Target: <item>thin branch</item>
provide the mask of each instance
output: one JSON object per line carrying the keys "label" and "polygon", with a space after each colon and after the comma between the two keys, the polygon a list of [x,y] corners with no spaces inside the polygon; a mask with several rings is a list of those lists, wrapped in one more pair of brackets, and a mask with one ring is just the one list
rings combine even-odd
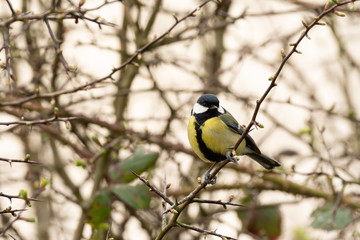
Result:
{"label": "thin branch", "polygon": [[5,210],[0,211],[0,214],[4,214],[9,213],[13,215],[14,216],[16,212],[21,212],[29,210],[27,209],[19,209],[9,210],[5,209]]}
{"label": "thin branch", "polygon": [[186,224],[182,223],[177,221],[176,224],[178,226],[187,229],[195,231],[201,233],[205,235],[210,235],[218,237],[222,239],[236,240],[236,239],[231,237],[216,233],[215,231],[204,230],[204,229],[199,228]]}
{"label": "thin branch", "polygon": [[8,232],[8,236],[12,238],[10,239],[16,240],[16,238],[10,234]]}
{"label": "thin branch", "polygon": [[[6,232],[12,225],[14,223],[18,220],[24,219],[21,216],[21,215],[23,212],[24,211],[20,211],[18,215],[11,221],[4,225],[2,229],[0,229],[0,234],[2,234]],[[40,200],[36,200],[36,196],[37,198],[45,189],[45,187],[39,187],[36,192],[33,193],[32,197],[24,199],[22,199],[26,201],[25,202],[24,206],[29,206],[30,201],[38,201]],[[16,196],[7,195],[7,196],[11,196],[13,198],[20,198]]]}
{"label": "thin branch", "polygon": [[14,125],[24,125],[29,126],[43,124],[47,124],[53,122],[67,122],[73,120],[78,120],[82,118],[80,117],[75,117],[77,116],[71,117],[58,117],[54,116],[52,117],[47,119],[37,120],[23,121],[25,120],[18,121],[0,122],[0,125],[7,125],[5,126]]}
{"label": "thin branch", "polygon": [[335,224],[335,220],[337,212],[340,206],[341,200],[342,200],[345,188],[346,185],[343,185],[342,190],[338,192],[337,196],[336,201],[332,210],[332,220],[330,224],[329,223],[330,230]]}
{"label": "thin branch", "polygon": [[[18,195],[13,195],[5,194],[1,192],[0,193],[0,197],[4,197],[9,199],[11,203],[12,201],[12,199],[21,199],[25,200],[26,199],[24,199]],[[26,200],[29,201],[41,201],[35,198],[27,198]]]}
{"label": "thin branch", "polygon": [[10,63],[11,58],[10,49],[10,39],[9,26],[7,25],[6,24],[3,28],[3,33],[4,43],[3,47],[5,50],[5,68],[7,73],[7,77],[6,81],[9,86],[12,78],[12,75]]}
{"label": "thin branch", "polygon": [[240,207],[244,207],[244,205],[230,202],[230,201],[225,202],[218,200],[213,200],[201,199],[195,198],[191,201],[199,203],[205,203],[219,205],[223,206],[224,209],[226,209],[226,206],[233,206]]}
{"label": "thin branch", "polygon": [[11,167],[12,165],[12,163],[18,163],[33,164],[42,164],[39,162],[23,159],[16,159],[6,158],[0,157],[0,161],[6,162],[10,164]]}
{"label": "thin branch", "polygon": [[[272,88],[276,86],[275,82],[286,63],[289,58],[295,53],[300,53],[296,48],[303,39],[307,36],[310,29],[319,23],[319,20],[323,18],[326,15],[331,12],[339,6],[350,3],[355,1],[350,0],[336,4],[329,8],[324,10],[310,25],[305,25],[306,29],[301,35],[299,39],[294,43],[290,45],[294,47],[286,56],[284,53],[283,60],[279,67],[274,76],[271,77],[271,83],[260,99],[256,101],[256,106],[250,123],[244,131],[232,149],[237,149],[240,144],[249,132],[254,123],[256,123],[256,117],[259,111],[261,103],[263,102],[271,90]],[[192,201],[199,192],[206,187],[207,183],[203,182],[178,204],[183,204],[176,208],[172,217],[169,221],[166,227],[161,230],[156,239],[158,240],[163,239],[167,232],[173,227],[177,224],[177,220],[181,213]],[[209,176],[209,180],[213,179],[218,172],[230,161],[228,160],[224,160],[215,169]]]}
{"label": "thin branch", "polygon": [[280,74],[283,68],[291,56],[295,53],[301,54],[297,49],[298,46],[303,39],[308,36],[309,31],[316,25],[323,25],[319,22],[323,17],[332,12],[338,7],[344,5],[354,2],[359,0],[347,0],[349,1],[340,2],[333,5],[327,9],[323,10],[319,16],[315,17],[313,21],[309,24],[304,23],[305,30],[298,39],[295,43],[291,43],[292,49],[288,54],[284,55],[282,61],[279,66],[275,74],[270,78],[271,82],[269,86],[264,93],[260,99],[256,101],[255,109],[250,122],[232,149],[237,149],[237,148],[249,132],[256,121],[256,118],[259,111],[261,105],[272,89],[272,88],[276,86],[276,81]]}
{"label": "thin branch", "polygon": [[7,18],[6,20],[0,23],[0,27],[3,27],[12,23],[18,21],[24,22],[34,20],[42,20],[47,19],[53,21],[57,21],[65,19],[73,20],[77,20],[79,19],[88,21],[93,22],[99,25],[99,26],[104,25],[113,27],[117,25],[116,24],[108,22],[102,18],[98,17],[91,18],[86,16],[87,13],[101,9],[103,7],[113,3],[120,2],[120,1],[115,0],[113,1],[105,1],[100,5],[96,7],[92,8],[78,8],[72,9],[65,11],[61,14],[58,13],[54,7],[52,7],[40,14],[35,14],[27,12],[22,13],[14,15],[13,13],[11,17]]}
{"label": "thin branch", "polygon": [[[206,181],[200,183],[192,192],[183,199],[180,201],[175,205],[173,205],[169,211],[176,208],[176,211],[171,211],[173,214],[168,223],[159,233],[155,240],[158,240],[163,239],[164,237],[167,233],[172,227],[176,226],[177,219],[178,219],[182,211],[189,205],[199,192],[206,188],[207,184],[208,185]],[[213,179],[216,175],[229,161],[230,160],[227,160],[220,162],[216,167],[210,174],[209,176],[209,180]]]}
{"label": "thin branch", "polygon": [[[50,98],[66,94],[74,93],[80,90],[86,90],[95,86],[95,84],[102,82],[108,79],[113,79],[113,75],[124,68],[126,66],[133,63],[133,61],[137,58],[139,54],[141,54],[150,49],[151,46],[168,36],[173,29],[180,23],[186,20],[187,18],[194,17],[196,12],[200,10],[204,6],[213,0],[207,0],[204,2],[195,9],[188,14],[181,18],[180,19],[176,18],[174,24],[168,28],[169,29],[159,36],[155,38],[146,44],[142,47],[135,51],[136,52],[118,67],[113,69],[108,75],[85,84],[79,86],[70,90],[60,90],[55,92],[42,94],[35,94],[27,98],[22,99],[11,102],[0,103],[0,106],[9,106],[20,105],[33,100],[37,99],[46,98]],[[46,26],[49,26],[48,22]],[[44,21],[46,22],[46,17]],[[52,29],[50,27],[49,31]]]}
{"label": "thin branch", "polygon": [[46,25],[49,32],[51,38],[54,44],[55,49],[58,56],[61,62],[64,67],[64,68],[69,80],[71,79],[70,74],[69,76],[70,69],[68,64],[65,59],[63,55],[63,53],[60,46],[60,43],[55,36],[52,30],[48,20],[47,18],[44,18],[44,21]]}
{"label": "thin branch", "polygon": [[[162,217],[162,229],[165,225],[166,227],[167,222],[166,215],[165,210],[166,212],[166,203],[164,200],[162,203],[163,210]],[[167,192],[168,186],[166,180],[166,175],[164,178],[164,186],[163,195],[167,197]]]}
{"label": "thin branch", "polygon": [[151,189],[151,191],[155,192],[158,195],[165,201],[171,205],[174,205],[173,201],[172,201],[165,195],[156,188],[150,184],[148,180],[138,175],[136,172],[132,171],[131,171],[134,175]]}
{"label": "thin branch", "polygon": [[13,17],[16,18],[17,14],[16,13],[12,6],[12,5],[9,0],[6,0],[7,3],[9,7]]}
{"label": "thin branch", "polygon": [[[112,221],[111,223],[110,221],[109,226],[106,236],[106,240],[109,240],[110,238],[112,225]],[[111,239],[113,239],[112,237]]]}

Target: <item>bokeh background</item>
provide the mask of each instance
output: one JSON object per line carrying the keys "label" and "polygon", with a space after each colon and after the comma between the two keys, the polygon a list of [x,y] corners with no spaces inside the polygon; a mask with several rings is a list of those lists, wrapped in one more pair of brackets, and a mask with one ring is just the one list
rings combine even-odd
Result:
{"label": "bokeh background", "polygon": [[[249,125],[256,102],[264,93],[282,61],[281,51],[287,54],[309,24],[327,7],[333,7],[336,1],[268,0],[177,1],[167,0],[137,1],[8,0],[0,2],[0,159],[0,210],[27,209],[12,215],[5,212],[0,214],[0,239],[110,239],[155,239],[162,227],[162,200],[130,173],[134,170],[148,179],[152,185],[163,191],[165,185],[171,184],[166,194],[174,201],[187,196],[198,184],[197,180],[210,166],[196,158],[187,141],[186,128],[192,106],[203,92],[216,94],[225,108],[242,124]],[[218,173],[217,183],[201,192],[198,197],[202,199],[227,201],[231,195],[234,203],[242,203],[244,208],[192,202],[178,220],[183,223],[237,239],[359,239],[360,179],[360,80],[360,25],[359,2],[341,5],[321,20],[300,43],[297,50],[285,64],[273,89],[262,104],[256,119],[264,128],[254,127],[250,134],[265,153],[279,160],[283,166],[269,173],[247,157],[240,157],[239,166],[229,164]],[[220,239],[214,236],[178,227],[167,232],[166,239]]]}

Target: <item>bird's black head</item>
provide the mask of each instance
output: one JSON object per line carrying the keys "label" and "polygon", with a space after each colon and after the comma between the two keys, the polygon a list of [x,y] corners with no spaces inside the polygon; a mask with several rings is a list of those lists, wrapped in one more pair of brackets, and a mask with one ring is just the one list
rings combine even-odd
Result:
{"label": "bird's black head", "polygon": [[218,98],[215,95],[211,94],[203,94],[197,101],[194,106],[192,110],[192,115],[194,115],[199,123],[200,124],[201,124],[207,120],[207,119],[218,116],[225,113],[225,109],[224,108],[220,106]]}
{"label": "bird's black head", "polygon": [[211,94],[203,94],[196,102],[202,106],[209,108],[215,108],[219,107],[219,101],[217,97],[215,95]]}

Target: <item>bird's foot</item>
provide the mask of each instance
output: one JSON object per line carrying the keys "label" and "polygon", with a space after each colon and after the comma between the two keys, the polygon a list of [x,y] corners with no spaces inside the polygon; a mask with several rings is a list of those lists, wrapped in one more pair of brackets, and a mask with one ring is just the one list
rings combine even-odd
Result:
{"label": "bird's foot", "polygon": [[211,170],[214,168],[217,163],[215,163],[209,168],[210,169],[206,171],[205,176],[205,183],[212,185],[214,185],[216,182],[216,178],[218,177],[214,176],[211,179],[210,176]]}
{"label": "bird's foot", "polygon": [[226,156],[226,157],[228,160],[236,165],[238,165],[238,161],[237,160],[233,155],[232,151],[227,151]]}
{"label": "bird's foot", "polygon": [[214,177],[210,179],[210,173],[208,170],[205,174],[205,181],[207,184],[214,185],[216,182],[217,177],[215,175]]}

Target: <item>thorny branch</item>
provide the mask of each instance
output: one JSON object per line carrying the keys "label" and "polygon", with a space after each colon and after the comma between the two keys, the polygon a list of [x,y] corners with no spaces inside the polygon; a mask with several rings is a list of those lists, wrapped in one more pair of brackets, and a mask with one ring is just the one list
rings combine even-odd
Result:
{"label": "thorny branch", "polygon": [[74,120],[78,120],[82,118],[80,117],[75,117],[77,116],[71,117],[58,117],[54,116],[52,117],[47,119],[35,120],[30,120],[26,121],[24,120],[18,121],[0,122],[0,125],[6,125],[4,126],[15,125],[23,125],[30,126],[42,124],[47,124],[53,122],[68,122]]}
{"label": "thorny branch", "polygon": [[63,53],[60,46],[60,43],[55,36],[47,18],[45,18],[44,21],[45,23],[52,40],[53,41],[56,52],[64,68],[69,80],[71,79],[70,75],[69,74],[70,69],[68,64],[65,59],[63,55]]}
{"label": "thorny branch", "polygon": [[[4,197],[9,199],[11,203],[12,199],[24,199],[18,195],[13,195],[5,194],[1,192],[0,193],[0,197]],[[30,201],[39,201],[38,199],[34,198],[28,198],[25,200]]]}
{"label": "thorny branch", "polygon": [[0,161],[3,161],[9,163],[11,166],[13,162],[14,163],[19,163],[34,164],[41,164],[38,162],[25,159],[16,159],[6,158],[0,157]]}
{"label": "thorny branch", "polygon": [[[135,139],[144,140],[148,143],[156,144],[162,148],[177,152],[178,151],[191,155],[191,151],[180,144],[175,144],[170,141],[165,140],[162,135],[154,135],[147,132],[137,131],[123,128],[98,119],[79,115],[66,118],[52,117],[48,119],[25,121],[0,122],[0,125],[28,125],[45,124],[57,121],[63,121],[78,120],[79,125],[86,127],[90,125],[96,125],[109,131],[114,131],[122,136],[115,139],[100,147],[103,149],[112,148],[115,144],[120,143],[122,139]],[[199,232],[205,235],[213,235],[222,238],[234,239],[233,238],[221,235],[213,231],[204,230],[178,221],[181,212],[190,204],[196,202],[200,203],[217,204],[224,207],[228,206],[242,206],[239,204],[223,201],[204,200],[196,198],[199,192],[207,187],[207,184],[200,181],[197,187],[187,192],[187,196],[179,201],[173,201],[171,193],[168,192],[166,184],[164,184],[164,191],[160,191],[146,179],[134,173],[138,178],[153,191],[157,195],[165,201],[163,212],[163,219],[165,219],[167,213],[171,212],[170,220],[159,234],[157,239],[162,239],[171,228],[176,227],[180,227]],[[63,89],[52,92],[44,93],[38,92],[28,97],[23,98],[0,103],[0,107],[5,106],[21,106],[26,103],[34,100],[43,99],[48,99],[91,89],[95,88],[98,83],[113,79],[114,74],[130,64],[136,65],[136,59],[141,57],[141,54],[152,49],[156,44],[161,44],[170,38],[166,38],[179,23],[190,17],[193,17],[198,10],[211,1],[205,1],[204,3],[184,17],[179,19],[174,15],[175,22],[166,32],[150,41],[137,50],[119,66],[111,71],[107,76],[95,79],[86,83],[67,90]],[[57,53],[61,52],[60,43],[53,34],[49,21],[56,21],[68,19],[73,20],[77,23],[78,20],[91,21],[100,25],[115,26],[98,17],[94,18],[87,17],[85,14],[93,9],[85,9],[74,5],[74,10],[68,10],[61,14],[54,12],[55,6],[55,1],[53,1],[53,9],[47,10],[41,14],[17,13],[13,10],[11,5],[7,0],[13,15],[0,24],[4,24],[5,27],[17,21],[28,21],[43,20],[48,28],[51,38],[54,43]],[[287,61],[294,52],[300,53],[297,49],[298,45],[303,38],[308,36],[308,33],[313,26],[320,23],[319,20],[338,6],[353,2],[354,1],[345,1],[332,6],[330,11],[323,11],[315,21],[310,24],[304,24],[306,29],[297,42],[290,45],[294,48],[286,55],[282,53],[283,59],[278,70],[274,76],[269,79],[272,81],[269,87],[260,100],[256,101],[256,107],[251,121],[243,135],[239,140],[237,144],[241,142],[245,135],[249,132],[251,127],[256,124],[255,120],[261,104],[265,99],[271,90],[276,84],[275,82]],[[310,188],[299,186],[287,181],[283,181],[279,177],[272,174],[264,174],[264,183],[254,184],[254,187],[260,190],[278,190],[304,194],[304,196],[314,196],[319,198],[330,199],[330,195],[320,191],[312,192]],[[90,163],[93,163],[102,156],[101,153],[95,154],[77,142],[64,138],[58,130],[44,125],[38,126],[46,133],[52,136],[61,143],[68,146],[76,153],[80,156],[88,158]],[[357,203],[343,196],[343,190],[338,193],[334,210],[335,214],[340,204],[347,204],[353,207],[358,207]],[[236,18],[230,18],[227,14],[227,21],[208,29],[213,30],[217,28],[248,16],[257,16],[257,14],[246,14],[245,12]],[[210,176],[211,180],[229,161],[225,160],[214,169]],[[13,77],[11,72],[10,63],[11,58],[6,58],[6,71],[9,78]],[[17,159],[10,159],[0,158],[0,161],[28,163],[33,162]],[[4,43],[0,50],[10,51],[10,38],[9,41]],[[175,108],[171,108],[171,104],[162,96],[166,103],[173,112]],[[63,65],[67,74],[67,64],[64,58]],[[82,201],[75,200],[68,197],[81,206]],[[324,175],[330,178],[329,174],[319,172],[320,175]],[[96,9],[109,3],[110,1],[106,1]],[[235,186],[239,188],[246,186],[240,184]],[[314,172],[306,175],[317,175],[318,173]],[[253,172],[248,173],[252,176],[257,174]],[[107,236],[110,235],[111,228],[109,228]],[[131,89],[126,94],[133,93]],[[156,88],[156,81],[152,79]],[[184,38],[189,40],[192,36]],[[83,142],[87,141],[84,136]],[[205,31],[200,34],[208,31],[205,27]],[[197,30],[196,27],[191,28]]]}
{"label": "thorny branch", "polygon": [[16,215],[17,212],[20,212],[27,211],[27,209],[16,209],[10,210],[6,209],[1,211],[0,210],[0,214],[4,214],[9,213],[13,215]]}
{"label": "thorny branch", "polygon": [[168,36],[171,31],[179,24],[189,18],[194,16],[194,14],[198,11],[204,6],[213,0],[208,0],[199,5],[200,6],[189,13],[180,19],[175,18],[175,23],[166,31],[162,34],[150,41],[138,50],[124,62],[118,67],[113,69],[108,75],[85,84],[81,85],[70,90],[60,90],[55,92],[49,93],[37,93],[29,97],[11,102],[6,102],[0,103],[0,106],[9,106],[20,105],[33,100],[37,99],[46,98],[50,98],[66,94],[74,93],[82,90],[86,90],[93,87],[98,83],[102,82],[108,79],[113,79],[113,75],[124,68],[126,66],[133,63],[136,58],[141,54],[148,50],[152,46],[156,43]]}
{"label": "thorny branch", "polygon": [[308,38],[308,34],[311,29],[315,26],[320,25],[324,25],[320,21],[323,17],[332,12],[340,6],[355,2],[353,0],[349,0],[347,1],[334,3],[330,8],[324,10],[316,17],[314,19],[310,24],[303,22],[305,29],[301,34],[301,35],[295,43],[288,44],[293,47],[288,54],[283,55],[283,59],[278,68],[275,74],[268,79],[272,81],[269,86],[264,93],[260,99],[256,101],[255,109],[251,119],[248,125],[241,136],[236,143],[232,149],[236,149],[240,144],[256,122],[256,118],[262,104],[270,92],[272,88],[276,86],[276,82],[283,68],[291,56],[295,53],[301,54],[301,52],[297,50],[297,48],[301,41],[306,37]]}
{"label": "thorny branch", "polygon": [[[261,104],[262,104],[270,92],[272,88],[276,86],[276,81],[286,63],[291,56],[295,53],[302,53],[297,50],[298,45],[304,38],[308,36],[309,31],[316,25],[322,25],[318,23],[323,17],[332,12],[338,7],[346,4],[354,2],[353,0],[341,2],[333,5],[328,9],[324,9],[322,13],[318,16],[308,25],[306,23],[304,24],[305,30],[298,39],[295,43],[291,43],[292,48],[290,52],[287,54],[282,53],[283,59],[278,68],[274,76],[270,78],[271,82],[269,86],[264,93],[260,99],[256,101],[255,109],[253,115],[249,124],[245,130],[232,149],[237,149],[237,148],[249,132],[252,127],[256,122],[256,117],[260,109]],[[156,239],[158,240],[163,239],[169,230],[178,224],[177,220],[181,213],[193,200],[198,193],[202,190],[206,188],[207,184],[205,181],[196,188],[187,196],[183,200],[179,201],[177,206],[172,208],[176,209],[176,211],[172,211],[173,214],[168,223],[159,233]],[[224,160],[217,166],[209,176],[209,180],[213,179],[216,175],[226,164],[230,162],[229,160]],[[200,233],[201,232],[205,233],[205,230],[200,229]],[[161,196],[161,194],[158,190],[158,195]]]}

